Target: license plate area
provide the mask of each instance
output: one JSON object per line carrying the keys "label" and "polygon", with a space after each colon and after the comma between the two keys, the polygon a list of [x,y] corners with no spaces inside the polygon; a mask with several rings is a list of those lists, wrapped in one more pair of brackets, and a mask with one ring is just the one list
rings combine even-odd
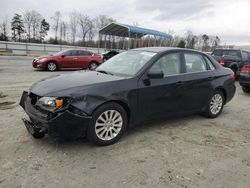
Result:
{"label": "license plate area", "polygon": [[40,129],[36,128],[34,124],[31,122],[25,119],[23,119],[24,124],[29,133],[33,135],[36,133],[39,133]]}

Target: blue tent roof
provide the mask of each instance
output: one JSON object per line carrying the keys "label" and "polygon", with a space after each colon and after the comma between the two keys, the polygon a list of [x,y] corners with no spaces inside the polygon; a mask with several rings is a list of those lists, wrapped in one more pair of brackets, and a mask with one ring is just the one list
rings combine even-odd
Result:
{"label": "blue tent roof", "polygon": [[146,35],[151,35],[160,37],[165,38],[172,38],[172,36],[163,32],[162,32],[155,30],[143,28],[140,27],[123,24],[116,23],[112,23],[103,28],[99,31],[100,34],[111,35],[125,37],[136,38],[140,38]]}

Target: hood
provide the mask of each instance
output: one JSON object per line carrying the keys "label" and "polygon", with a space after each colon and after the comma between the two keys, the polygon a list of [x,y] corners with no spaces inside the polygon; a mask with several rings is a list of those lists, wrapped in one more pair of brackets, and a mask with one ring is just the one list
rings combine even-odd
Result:
{"label": "hood", "polygon": [[96,84],[100,84],[102,83],[115,81],[125,79],[125,78],[106,74],[93,71],[77,71],[77,72],[66,74],[68,73],[58,75],[44,79],[41,80],[32,85],[30,89],[30,92],[40,96],[54,96],[54,94],[59,93],[62,91],[61,96],[64,96],[63,92],[67,91],[68,94],[72,89],[72,93],[75,88],[81,88],[92,86]]}
{"label": "hood", "polygon": [[37,60],[35,61],[45,58],[49,58],[53,56],[54,55],[42,55],[44,56],[35,57],[34,60]]}

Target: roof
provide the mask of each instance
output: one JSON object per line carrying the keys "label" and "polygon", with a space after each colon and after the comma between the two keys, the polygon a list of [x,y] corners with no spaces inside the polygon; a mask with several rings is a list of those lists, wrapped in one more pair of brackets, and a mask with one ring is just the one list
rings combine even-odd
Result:
{"label": "roof", "polygon": [[197,50],[189,49],[185,48],[171,47],[145,47],[143,48],[136,48],[131,50],[134,50],[145,51],[158,53],[161,52],[175,50],[179,50],[193,52],[197,52]]}
{"label": "roof", "polygon": [[152,35],[164,38],[172,38],[172,36],[163,32],[162,32],[155,30],[143,28],[140,27],[123,24],[117,23],[112,23],[99,30],[100,35],[101,34],[110,35],[124,37],[136,38],[140,38],[146,35]]}

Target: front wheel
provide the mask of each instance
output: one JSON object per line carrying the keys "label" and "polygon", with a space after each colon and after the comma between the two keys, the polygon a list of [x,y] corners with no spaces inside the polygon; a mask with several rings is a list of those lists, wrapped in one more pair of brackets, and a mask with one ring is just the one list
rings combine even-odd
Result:
{"label": "front wheel", "polygon": [[45,135],[45,133],[42,133],[38,132],[31,135],[36,139],[40,139],[44,137]]}
{"label": "front wheel", "polygon": [[211,118],[215,118],[221,113],[224,106],[225,100],[223,93],[220,91],[218,90],[214,92],[211,96],[208,102],[205,113],[205,116]]}
{"label": "front wheel", "polygon": [[123,107],[116,103],[107,103],[98,108],[94,113],[92,117],[93,117],[88,128],[87,132],[87,136],[90,141],[98,145],[104,146],[113,144],[119,140],[126,129],[127,125],[127,114]]}
{"label": "front wheel", "polygon": [[243,92],[248,93],[250,93],[250,87],[248,87],[242,86],[242,88]]}
{"label": "front wheel", "polygon": [[47,66],[47,70],[51,71],[53,71],[51,72],[56,71],[57,67],[56,63],[52,62],[48,62]]}

